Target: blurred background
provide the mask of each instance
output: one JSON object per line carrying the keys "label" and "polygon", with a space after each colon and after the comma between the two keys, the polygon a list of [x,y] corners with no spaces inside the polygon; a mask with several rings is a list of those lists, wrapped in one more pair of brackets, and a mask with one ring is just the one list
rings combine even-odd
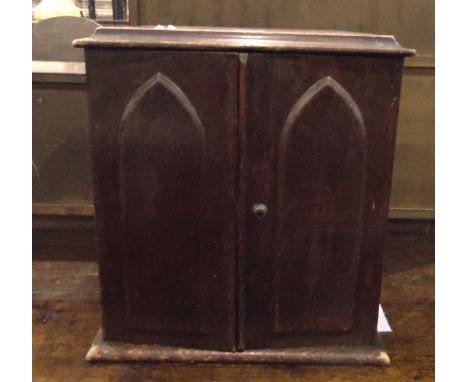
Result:
{"label": "blurred background", "polygon": [[435,70],[434,47],[434,2],[430,0],[246,0],[94,0],[85,1],[63,0],[32,0],[33,38],[32,95],[33,161],[32,165],[33,187],[33,224],[39,225],[52,218],[60,220],[73,218],[92,221],[93,205],[86,90],[86,75],[82,50],[71,47],[71,39],[89,36],[98,25],[146,25],[169,24],[173,25],[331,29],[394,35],[403,46],[417,50],[417,56],[405,60],[398,129],[390,212],[390,218],[395,219],[432,221],[434,217],[434,80]]}

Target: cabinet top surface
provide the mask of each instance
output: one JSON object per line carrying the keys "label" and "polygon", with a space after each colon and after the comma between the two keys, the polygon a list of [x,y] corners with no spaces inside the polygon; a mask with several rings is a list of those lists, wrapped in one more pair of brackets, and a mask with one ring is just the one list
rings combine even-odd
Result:
{"label": "cabinet top surface", "polygon": [[339,31],[283,29],[230,28],[212,27],[160,26],[152,27],[99,27],[92,36],[72,41],[75,47],[126,48],[163,49],[186,50],[230,51],[324,52],[350,54],[376,54],[410,56],[416,51],[402,47],[392,36]]}

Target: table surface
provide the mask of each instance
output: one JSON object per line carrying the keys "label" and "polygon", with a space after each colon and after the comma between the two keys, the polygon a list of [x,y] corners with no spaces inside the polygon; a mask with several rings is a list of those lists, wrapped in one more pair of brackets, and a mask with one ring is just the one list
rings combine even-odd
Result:
{"label": "table surface", "polygon": [[384,257],[384,275],[381,302],[394,333],[382,335],[393,364],[389,367],[355,366],[217,364],[138,363],[90,364],[85,362],[84,357],[100,325],[100,310],[94,233],[91,229],[33,230],[33,314],[32,318],[33,338],[33,381],[159,381],[269,381],[433,381],[434,377],[434,247],[433,225],[426,223],[390,224]]}

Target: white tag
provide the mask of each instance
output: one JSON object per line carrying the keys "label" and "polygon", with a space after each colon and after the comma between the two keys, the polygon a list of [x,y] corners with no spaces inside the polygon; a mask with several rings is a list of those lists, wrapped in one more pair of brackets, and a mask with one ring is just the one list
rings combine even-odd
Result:
{"label": "white tag", "polygon": [[377,331],[380,333],[392,332],[392,330],[386,317],[382,307],[380,304],[379,306],[378,320],[377,327]]}

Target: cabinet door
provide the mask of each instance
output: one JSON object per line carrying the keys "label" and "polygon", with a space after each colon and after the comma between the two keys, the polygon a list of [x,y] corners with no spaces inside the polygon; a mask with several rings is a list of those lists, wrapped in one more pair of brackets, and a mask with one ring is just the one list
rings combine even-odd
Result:
{"label": "cabinet door", "polygon": [[89,50],[87,54],[96,214],[100,260],[104,339],[111,340],[158,343],[164,345],[230,350],[235,347],[236,315],[235,305],[237,141],[237,58],[236,54],[130,50]]}
{"label": "cabinet door", "polygon": [[242,208],[244,212],[241,224],[244,251],[241,256],[242,272],[240,328],[241,348],[369,343],[374,340],[380,282],[380,261],[383,230],[387,210],[401,71],[401,60],[373,57],[309,55],[276,55],[250,54],[242,59],[240,83],[241,127]]}

